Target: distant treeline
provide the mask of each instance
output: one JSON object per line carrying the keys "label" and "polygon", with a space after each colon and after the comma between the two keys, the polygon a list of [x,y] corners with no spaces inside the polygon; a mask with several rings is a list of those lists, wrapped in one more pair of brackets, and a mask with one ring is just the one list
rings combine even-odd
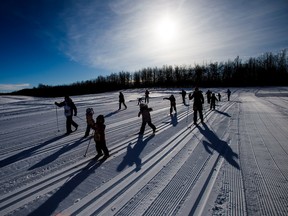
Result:
{"label": "distant treeline", "polygon": [[266,53],[256,58],[252,57],[245,61],[242,61],[239,56],[232,60],[225,62],[216,62],[203,65],[187,66],[171,66],[165,65],[162,67],[147,68],[134,72],[125,72],[113,73],[107,76],[98,76],[96,79],[74,83],[70,85],[52,86],[41,84],[36,88],[30,89],[26,89],[15,92],[11,94],[46,97],[53,97],[67,95],[78,95],[98,93],[133,88],[144,88],[161,87],[170,88],[177,87],[181,88],[197,86],[204,87],[224,87],[266,86],[273,86],[288,85],[288,61],[286,49],[277,54]]}

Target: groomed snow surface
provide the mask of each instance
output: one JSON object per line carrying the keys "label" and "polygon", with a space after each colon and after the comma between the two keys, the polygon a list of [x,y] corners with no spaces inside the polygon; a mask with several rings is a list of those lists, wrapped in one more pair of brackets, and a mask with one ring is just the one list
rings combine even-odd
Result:
{"label": "groomed snow surface", "polygon": [[[79,125],[78,130],[65,137],[65,117],[62,108],[56,108],[54,101],[62,102],[63,98],[38,98],[18,96],[0,96],[0,167],[0,215],[13,215],[18,216],[33,215],[37,216],[54,215],[60,216],[81,215],[85,216],[92,215],[218,215],[288,215],[288,87],[274,87],[272,88],[231,88],[231,100],[227,101],[226,89],[209,89],[216,93],[221,93],[222,99],[217,103],[216,110],[211,111],[205,96],[204,122],[194,126],[192,119],[193,113],[191,101],[183,105],[179,89],[150,89],[150,100],[148,105],[154,109],[151,113],[152,121],[157,127],[156,133],[152,135],[152,130],[147,124],[144,136],[138,135],[142,119],[138,117],[139,108],[137,99],[144,96],[145,89],[127,90],[123,91],[128,109],[118,111],[118,92],[71,97],[78,108],[78,116],[73,118]],[[89,138],[83,138],[86,127],[85,112],[87,107],[92,107],[95,113],[93,118],[102,113],[105,117],[107,145],[111,155],[108,159],[93,160],[96,153],[92,130]],[[177,113],[169,114],[170,102],[162,99],[174,93],[177,101]],[[205,95],[207,89],[201,89]],[[88,154],[84,156],[88,146]]]}

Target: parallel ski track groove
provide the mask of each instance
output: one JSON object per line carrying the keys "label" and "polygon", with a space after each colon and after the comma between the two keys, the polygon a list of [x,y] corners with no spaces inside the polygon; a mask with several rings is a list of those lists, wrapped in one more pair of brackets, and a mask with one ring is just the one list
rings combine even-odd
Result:
{"label": "parallel ski track groove", "polygon": [[240,170],[233,169],[233,175],[235,180],[232,182],[236,182],[238,184],[233,185],[233,189],[235,190],[236,188],[237,192],[237,195],[235,195],[235,202],[231,201],[234,206],[232,205],[229,213],[231,213],[231,215],[239,215],[243,216],[247,215],[246,205],[246,201],[245,197],[243,177],[242,173],[241,162],[240,157],[241,159],[241,155],[240,144],[241,146],[240,138],[239,133],[240,135],[239,117],[241,112],[239,103],[238,105],[237,103],[237,118],[236,116],[237,122],[237,127],[236,125],[237,130],[237,134],[234,135],[235,139],[236,144],[237,142],[237,148],[236,146],[237,151]]}
{"label": "parallel ski track groove", "polygon": [[[233,131],[234,129],[233,123],[235,124],[232,119],[232,125],[229,125],[230,131],[231,131],[230,133],[229,131],[230,137],[232,133],[230,148],[233,149],[238,156],[239,162],[240,170],[239,170],[225,162],[224,160],[224,165],[229,166],[227,170],[224,174],[224,181],[222,185],[224,192],[225,193],[221,196],[225,196],[225,199],[227,199],[227,195],[229,200],[228,202],[229,206],[225,206],[227,207],[225,214],[230,215],[246,215],[245,202],[244,188],[242,179],[243,179],[241,171],[240,157],[239,126],[239,115],[240,111],[239,104],[236,103],[237,109],[231,116],[231,118],[235,118],[237,122],[235,128],[238,128],[238,130]],[[235,193],[231,193],[232,190]]]}
{"label": "parallel ski track groove", "polygon": [[[278,172],[276,173],[272,173],[270,169],[266,171],[260,168],[263,177],[265,176],[268,178],[263,178],[263,179],[265,182],[266,189],[269,194],[271,198],[269,199],[273,200],[277,200],[277,202],[273,202],[274,206],[275,204],[275,209],[278,213],[278,214],[286,212],[287,214],[287,209],[282,209],[285,207],[285,203],[284,202],[281,206],[279,202],[280,201],[277,195],[281,194],[281,197],[287,197],[287,191],[283,190],[283,188],[281,187],[274,187],[273,190],[272,188],[267,186],[270,185],[269,182],[274,180],[276,175],[277,177],[280,172],[280,174],[283,178],[287,185],[287,178],[280,168],[279,167],[272,154],[268,145],[265,141],[262,136],[260,136],[270,157],[273,162],[273,165],[278,168],[277,169]],[[270,132],[265,123],[263,124],[265,126],[269,134],[274,134]],[[264,122],[261,116],[258,113],[258,116],[262,123],[263,122]],[[258,127],[255,125],[259,134],[261,134]],[[279,146],[282,147],[281,144],[280,145],[278,141]]]}
{"label": "parallel ski track groove", "polygon": [[[248,135],[249,141],[250,139],[249,143],[251,147],[252,152],[251,152],[253,156],[255,164],[257,168],[258,173],[261,177],[261,179],[255,179],[255,182],[259,189],[257,196],[259,202],[261,206],[259,206],[259,207],[262,212],[263,210],[262,215],[277,215],[275,207],[273,202],[272,201],[271,195],[268,190],[266,180],[265,180],[258,161],[256,156],[254,146],[251,138],[250,136],[252,135]],[[269,196],[268,197],[263,194],[263,192],[267,192],[265,193]],[[247,123],[246,116],[245,118],[245,124]],[[254,127],[255,127],[255,123],[253,122]],[[272,204],[272,206],[270,205],[268,204]]]}

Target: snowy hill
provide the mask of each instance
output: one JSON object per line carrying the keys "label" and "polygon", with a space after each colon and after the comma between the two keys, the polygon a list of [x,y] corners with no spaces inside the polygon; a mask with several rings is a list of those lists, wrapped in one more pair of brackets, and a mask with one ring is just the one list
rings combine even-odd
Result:
{"label": "snowy hill", "polygon": [[[118,92],[71,97],[78,109],[78,116],[73,118],[79,125],[78,130],[65,137],[65,117],[62,108],[56,108],[54,101],[60,102],[64,98],[39,98],[16,96],[0,96],[0,162],[0,215],[42,215],[164,215],[288,215],[288,97],[288,86],[273,88],[232,88],[231,100],[227,102],[226,89],[210,89],[216,93],[221,93],[222,99],[217,103],[216,110],[210,110],[205,97],[204,123],[196,126],[192,124],[193,113],[191,101],[183,104],[179,89],[151,89],[149,107],[154,108],[151,113],[152,121],[157,127],[155,135],[147,124],[143,137],[138,135],[142,120],[138,116],[139,109],[137,99],[144,96],[144,89],[139,89],[123,91],[128,109],[118,111]],[[96,153],[92,130],[88,138],[83,137],[86,129],[85,110],[91,106],[95,111],[94,118],[101,113],[105,116],[107,146],[111,156],[107,159],[93,160]],[[170,102],[162,99],[174,93],[177,103],[177,113],[169,114]],[[88,154],[83,156],[88,146]],[[208,89],[200,89],[205,93]]]}

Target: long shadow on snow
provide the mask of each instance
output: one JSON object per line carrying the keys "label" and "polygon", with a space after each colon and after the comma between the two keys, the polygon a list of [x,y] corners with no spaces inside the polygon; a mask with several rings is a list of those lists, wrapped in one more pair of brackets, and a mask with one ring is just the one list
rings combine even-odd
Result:
{"label": "long shadow on snow", "polygon": [[238,154],[235,153],[227,143],[227,142],[220,140],[216,134],[208,128],[206,124],[204,123],[203,122],[204,130],[202,127],[198,126],[197,127],[202,134],[207,138],[209,142],[208,142],[204,140],[203,143],[204,147],[209,154],[213,154],[212,149],[216,150],[222,157],[224,157],[227,162],[233,166],[238,169],[240,169],[240,167],[238,163],[236,162],[235,158],[238,158]]}
{"label": "long shadow on snow", "polygon": [[174,126],[172,127],[176,127],[178,123],[177,113],[172,114],[170,115],[171,119],[171,124]]}
{"label": "long shadow on snow", "polygon": [[96,172],[94,171],[101,166],[101,165],[105,160],[106,159],[102,159],[98,161],[92,160],[88,163],[86,167],[81,170],[74,176],[70,179],[63,185],[59,188],[59,190],[52,195],[49,199],[42,204],[36,209],[28,215],[31,216],[46,216],[55,215],[54,212],[63,200],[65,200],[74,189],[78,186],[87,178],[92,174]]}
{"label": "long shadow on snow", "polygon": [[155,135],[153,133],[152,135],[147,138],[148,139],[143,140],[143,135],[139,135],[138,138],[137,142],[134,147],[133,149],[130,142],[128,146],[127,147],[127,154],[123,157],[123,161],[118,165],[117,170],[119,172],[125,169],[126,166],[133,166],[134,162],[136,166],[135,170],[136,172],[140,170],[142,165],[142,162],[140,156],[141,153],[147,144]]}
{"label": "long shadow on snow", "polygon": [[170,122],[168,121],[164,121],[161,123],[168,124],[170,123],[172,125],[174,126],[172,127],[176,127],[178,123],[178,120],[177,113],[173,113],[175,114],[170,114],[171,121]]}
{"label": "long shadow on snow", "polygon": [[124,110],[115,110],[117,111],[110,112],[110,113],[105,115],[104,117],[107,118],[112,116]]}
{"label": "long shadow on snow", "polygon": [[61,155],[67,152],[76,147],[85,141],[87,140],[85,139],[84,141],[82,137],[80,140],[78,140],[72,144],[71,145],[67,145],[63,146],[60,150],[49,156],[45,158],[39,162],[28,169],[28,170],[32,170],[36,168],[44,166],[52,162],[58,158]]}
{"label": "long shadow on snow", "polygon": [[218,110],[214,110],[218,113],[224,115],[228,117],[231,117],[229,114]]}
{"label": "long shadow on snow", "polygon": [[53,138],[38,145],[23,151],[18,153],[15,155],[9,157],[5,159],[0,161],[0,168],[1,168],[8,165],[23,159],[30,157],[33,153],[34,152],[39,149],[56,141],[61,139],[66,136],[64,134],[57,137]]}

